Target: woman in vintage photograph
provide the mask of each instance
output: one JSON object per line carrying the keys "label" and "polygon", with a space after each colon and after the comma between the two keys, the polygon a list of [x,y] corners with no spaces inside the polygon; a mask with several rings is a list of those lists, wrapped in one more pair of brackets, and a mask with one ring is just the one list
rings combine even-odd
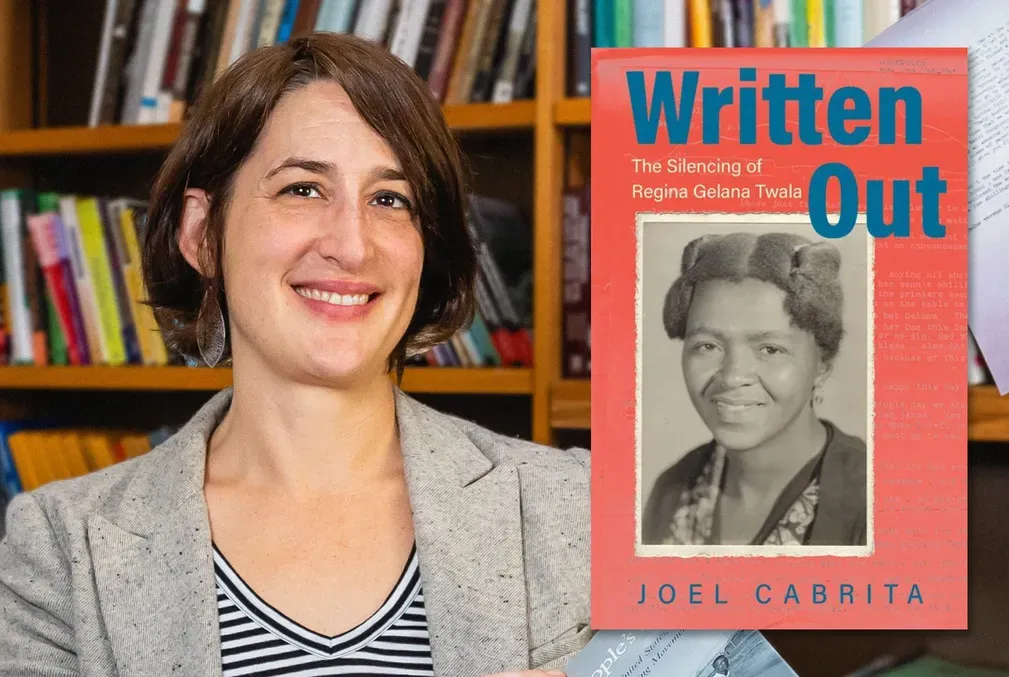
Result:
{"label": "woman in vintage photograph", "polygon": [[844,333],[842,316],[843,296],[839,275],[842,257],[834,245],[784,233],[706,235],[690,242],[683,252],[680,275],[666,294],[662,317],[668,337],[682,341],[681,363],[688,396],[713,437],[664,471],[655,482],[643,514],[643,543],[669,545],[861,545],[866,543],[866,444],[817,414],[821,388],[828,379]]}
{"label": "woman in vintage photograph", "polygon": [[153,185],[143,260],[148,293],[165,336],[177,350],[211,365],[231,363],[234,385],[210,399],[176,435],[147,454],[81,478],[49,484],[13,499],[0,552],[0,675],[383,675],[467,677],[513,671],[534,676],[562,666],[589,640],[589,464],[586,450],[562,451],[507,437],[431,409],[399,390],[393,379],[407,357],[451,337],[471,320],[476,262],[463,208],[469,187],[460,149],[426,83],[382,46],[347,35],[318,33],[246,53],[203,92]]}
{"label": "woman in vintage photograph", "polygon": [[727,656],[721,654],[715,658],[712,664],[713,675],[717,677],[728,677],[729,673],[729,662]]}

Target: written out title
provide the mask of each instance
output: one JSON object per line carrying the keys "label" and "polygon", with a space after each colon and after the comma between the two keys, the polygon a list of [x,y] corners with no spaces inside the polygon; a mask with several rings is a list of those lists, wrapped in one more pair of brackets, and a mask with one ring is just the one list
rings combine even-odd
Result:
{"label": "written out title", "polygon": [[[739,85],[727,87],[701,87],[699,71],[682,71],[677,92],[671,71],[656,71],[649,92],[644,71],[628,71],[626,77],[637,143],[651,146],[659,142],[660,122],[665,121],[666,141],[673,146],[687,144],[694,119],[695,103],[700,96],[702,144],[719,145],[724,121],[733,116],[732,123],[738,127],[740,145],[758,144],[758,132],[763,132],[770,143],[781,146],[799,143],[809,146],[823,145],[824,133],[816,124],[817,107],[824,101],[824,92],[813,73],[799,74],[795,84],[788,84],[785,74],[770,73],[764,86],[742,84],[758,82],[756,68],[739,68]],[[847,86],[836,89],[826,101],[826,133],[837,145],[856,146],[871,138],[874,118],[878,145],[922,144],[922,97],[916,87],[879,87],[875,94],[875,105],[870,93],[861,87]],[[865,179],[866,229],[875,238],[910,237],[912,186],[921,204],[921,229],[929,238],[945,237],[945,227],[940,221],[940,197],[947,189],[937,166],[925,166],[917,179]],[[812,173],[807,193],[810,220],[817,233],[824,238],[843,238],[856,227],[862,186],[853,171],[842,162],[825,162]],[[839,187],[840,205],[835,222],[829,218],[826,189],[834,183]],[[758,128],[758,98],[767,105],[767,126]],[[891,183],[892,215],[888,222],[885,215],[886,183]],[[797,130],[789,129],[787,114],[791,105],[797,108]],[[898,106],[903,107],[903,133],[898,137]]]}

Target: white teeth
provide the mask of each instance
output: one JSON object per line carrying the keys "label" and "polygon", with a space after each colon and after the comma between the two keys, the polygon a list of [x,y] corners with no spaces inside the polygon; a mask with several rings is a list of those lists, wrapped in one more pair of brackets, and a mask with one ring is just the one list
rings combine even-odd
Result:
{"label": "white teeth", "polygon": [[722,402],[716,402],[717,409],[724,414],[734,414],[746,412],[761,405],[756,404],[730,404]]}
{"label": "white teeth", "polygon": [[311,289],[299,287],[295,287],[295,291],[304,297],[325,302],[334,305],[350,306],[357,305],[363,305],[367,303],[369,299],[369,294],[361,294],[343,295],[315,289]]}

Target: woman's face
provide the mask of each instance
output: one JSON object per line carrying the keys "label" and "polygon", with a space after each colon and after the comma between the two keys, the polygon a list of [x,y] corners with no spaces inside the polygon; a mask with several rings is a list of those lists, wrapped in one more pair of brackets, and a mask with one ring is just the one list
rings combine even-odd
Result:
{"label": "woman's face", "polygon": [[751,449],[777,436],[809,406],[814,385],[823,371],[817,345],[812,334],[794,326],[784,309],[785,292],[771,284],[752,278],[741,282],[709,281],[697,285],[689,308],[682,357],[682,364],[686,385],[693,404],[718,443],[734,451]]}
{"label": "woman's face", "polygon": [[235,362],[252,357],[289,377],[349,385],[384,374],[387,358],[403,336],[415,309],[423,260],[423,243],[413,211],[414,197],[392,149],[361,119],[342,87],[332,82],[317,82],[288,94],[274,110],[252,155],[237,174],[224,232],[224,272]]}

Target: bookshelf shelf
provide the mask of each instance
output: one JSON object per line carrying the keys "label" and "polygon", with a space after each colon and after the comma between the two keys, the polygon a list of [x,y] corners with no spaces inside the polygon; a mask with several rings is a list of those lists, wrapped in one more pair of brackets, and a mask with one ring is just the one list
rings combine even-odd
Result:
{"label": "bookshelf shelf", "polygon": [[0,134],[0,157],[30,157],[75,154],[133,152],[167,149],[177,137],[180,127],[176,124],[159,124],[155,125],[122,125],[91,127],[64,127],[10,131]]}
{"label": "bookshelf shelf", "polygon": [[971,441],[978,442],[1009,442],[1009,396],[1004,397],[1000,396],[996,387],[992,385],[970,387],[968,406],[968,436]]}
{"label": "bookshelf shelf", "polygon": [[406,370],[404,374],[403,385],[404,390],[417,393],[440,394],[477,394],[524,395],[532,392],[532,373],[531,369],[509,368],[484,368],[420,367]]}
{"label": "bookshelf shelf", "polygon": [[591,421],[590,392],[590,383],[588,379],[563,379],[555,382],[551,392],[551,422],[553,427],[560,429],[589,429]]}
{"label": "bookshelf shelf", "polygon": [[[968,400],[968,439],[973,442],[1009,442],[1009,396],[1001,397],[994,385],[970,386]],[[554,427],[560,429],[589,429],[591,422],[591,408],[590,385],[589,380],[559,380],[553,385],[551,399],[551,422]]]}
{"label": "bookshelf shelf", "polygon": [[[88,366],[82,367],[64,366],[35,367],[31,366],[0,366],[0,390],[24,390],[31,389],[56,390],[207,391],[217,391],[232,384],[231,370],[226,368],[203,368],[179,366],[150,367],[144,366]],[[486,394],[519,395],[529,394],[532,389],[532,375],[529,369],[480,369],[421,367],[407,369],[404,374],[403,389],[415,393],[444,394]]]}
{"label": "bookshelf shelf", "polygon": [[[0,158],[49,156],[53,155],[137,152],[166,150],[175,142],[181,128],[179,124],[155,124],[151,125],[116,125],[92,127],[65,127],[31,130],[19,130],[0,133]],[[535,115],[535,102],[530,100],[504,104],[482,103],[447,106],[443,108],[449,126],[458,131],[496,131],[512,129],[532,129]]]}
{"label": "bookshelf shelf", "polygon": [[445,106],[443,109],[448,125],[456,131],[496,131],[512,129],[532,129],[535,121],[536,103],[532,99],[503,104],[487,103],[479,103]]}
{"label": "bookshelf shelf", "polygon": [[554,120],[557,125],[564,127],[581,127],[590,125],[591,110],[590,99],[586,98],[568,98],[557,101],[554,107]]}

